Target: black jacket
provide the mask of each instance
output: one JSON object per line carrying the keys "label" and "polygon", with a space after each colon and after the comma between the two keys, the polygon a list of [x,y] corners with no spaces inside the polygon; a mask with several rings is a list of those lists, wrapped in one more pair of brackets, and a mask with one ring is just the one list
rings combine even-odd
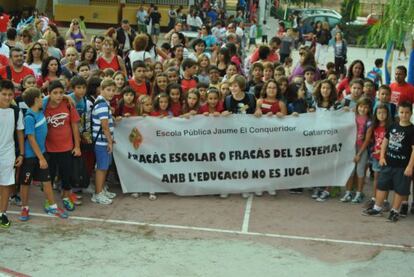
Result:
{"label": "black jacket", "polygon": [[[125,43],[125,41],[126,39],[124,30],[120,27],[119,27],[116,32],[117,36],[117,41],[119,42],[119,46],[118,49],[120,50],[121,54]],[[131,26],[131,33],[129,36],[130,43],[131,47],[131,50],[133,47],[133,41],[136,36],[136,32]]]}

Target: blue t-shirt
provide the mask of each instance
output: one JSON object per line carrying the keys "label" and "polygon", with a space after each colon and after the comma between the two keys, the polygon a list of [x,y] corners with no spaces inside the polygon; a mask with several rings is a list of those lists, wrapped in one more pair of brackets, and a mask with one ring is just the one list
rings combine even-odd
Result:
{"label": "blue t-shirt", "polygon": [[45,117],[42,111],[36,112],[29,108],[26,113],[24,120],[25,130],[24,128],[25,138],[25,158],[32,158],[36,156],[27,138],[28,135],[34,135],[36,141],[42,153],[46,153],[45,143],[48,130],[47,126],[47,122]]}
{"label": "blue t-shirt", "polygon": [[79,102],[77,99],[74,93],[73,92],[68,95],[73,99],[76,104],[76,109],[80,117],[82,117],[85,112],[87,111],[85,103],[86,103],[86,99],[82,98]]}

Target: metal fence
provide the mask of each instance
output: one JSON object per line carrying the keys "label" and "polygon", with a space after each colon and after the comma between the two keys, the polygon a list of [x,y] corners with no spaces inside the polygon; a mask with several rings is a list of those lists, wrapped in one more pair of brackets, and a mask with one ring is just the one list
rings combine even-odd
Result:
{"label": "metal fence", "polygon": [[121,0],[90,0],[90,4],[93,5],[118,5],[120,1]]}
{"label": "metal fence", "polygon": [[126,0],[126,4],[146,4],[165,5],[172,5],[177,6],[179,5],[188,6],[190,1],[188,0],[145,0],[147,1],[139,0]]}

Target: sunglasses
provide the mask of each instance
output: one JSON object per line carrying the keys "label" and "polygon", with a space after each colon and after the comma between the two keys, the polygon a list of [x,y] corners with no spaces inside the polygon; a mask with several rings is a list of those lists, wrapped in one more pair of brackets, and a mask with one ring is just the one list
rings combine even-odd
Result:
{"label": "sunglasses", "polygon": [[38,51],[42,51],[42,48],[37,47],[32,49],[33,51],[37,50]]}

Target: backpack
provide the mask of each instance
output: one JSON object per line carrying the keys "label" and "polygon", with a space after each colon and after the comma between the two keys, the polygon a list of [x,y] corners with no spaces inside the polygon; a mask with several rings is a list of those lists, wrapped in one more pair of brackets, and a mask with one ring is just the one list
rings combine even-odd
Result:
{"label": "backpack", "polygon": [[18,141],[17,130],[17,126],[19,118],[20,108],[18,106],[14,105],[10,105],[10,109],[11,108],[13,109],[14,117],[14,138],[16,153],[19,153]]}
{"label": "backpack", "polygon": [[378,84],[379,84],[381,77],[379,73],[380,72],[378,72],[373,69],[374,70],[369,71],[367,75],[367,78],[373,81],[377,89]]}
{"label": "backpack", "polygon": [[[91,122],[90,127],[90,132],[92,140],[92,142],[91,147],[94,148],[99,136],[103,137],[102,136],[102,127],[101,125],[96,136],[95,138],[93,135],[93,112],[95,108],[98,104],[106,102],[106,100],[102,99],[98,99],[100,100],[95,101],[92,107],[91,112],[90,118]],[[108,113],[110,112],[110,108],[108,105]]]}

